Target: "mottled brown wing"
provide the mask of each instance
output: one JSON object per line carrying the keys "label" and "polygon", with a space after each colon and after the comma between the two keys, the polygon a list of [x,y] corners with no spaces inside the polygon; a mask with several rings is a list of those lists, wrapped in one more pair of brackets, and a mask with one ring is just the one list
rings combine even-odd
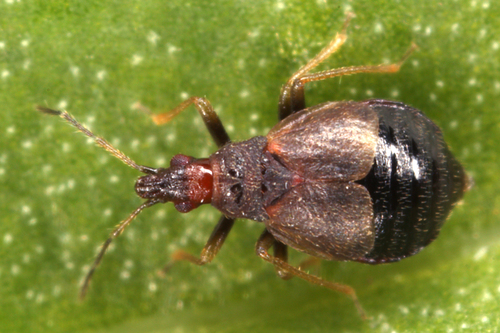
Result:
{"label": "mottled brown wing", "polygon": [[367,175],[373,163],[378,139],[379,124],[377,114],[363,103],[349,102],[328,102],[298,112],[289,116],[275,126],[268,134],[268,150],[278,158],[288,169],[297,173],[304,178],[345,181],[362,179]]}
{"label": "mottled brown wing", "polygon": [[304,183],[293,188],[266,210],[271,218],[265,222],[267,228],[277,240],[291,247],[317,257],[329,260],[355,260],[362,257],[373,248],[375,235],[374,230],[372,204],[369,193],[364,186],[354,183],[334,183]]}

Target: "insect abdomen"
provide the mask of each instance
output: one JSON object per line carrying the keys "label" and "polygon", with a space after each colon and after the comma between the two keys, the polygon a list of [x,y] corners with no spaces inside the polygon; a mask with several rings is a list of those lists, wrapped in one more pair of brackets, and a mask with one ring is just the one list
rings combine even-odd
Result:
{"label": "insect abdomen", "polygon": [[358,182],[366,186],[371,196],[373,203],[376,236],[373,250],[357,261],[376,264],[397,261],[417,253],[436,238],[451,209],[462,196],[467,186],[466,176],[462,168],[452,155],[442,137],[440,129],[430,120],[418,110],[401,103],[382,100],[370,100],[365,102],[379,115],[379,136],[374,163],[368,175]]}

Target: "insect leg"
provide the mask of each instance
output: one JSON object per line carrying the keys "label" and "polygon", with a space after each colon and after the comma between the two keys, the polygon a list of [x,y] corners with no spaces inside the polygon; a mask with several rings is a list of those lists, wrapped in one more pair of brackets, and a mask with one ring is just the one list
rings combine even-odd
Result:
{"label": "insect leg", "polygon": [[269,231],[265,230],[257,242],[256,247],[256,253],[264,260],[273,264],[278,271],[283,271],[287,274],[301,278],[311,283],[331,289],[331,290],[343,293],[351,297],[360,315],[363,319],[367,318],[365,313],[358,300],[355,292],[352,287],[342,284],[325,280],[305,272],[289,264],[281,258],[276,256],[272,256],[269,252],[270,247],[276,244],[276,241],[274,237]]}
{"label": "insect leg", "polygon": [[214,229],[202,251],[199,258],[194,256],[193,255],[182,250],[176,251],[172,256],[172,260],[162,270],[159,274],[164,274],[178,261],[187,261],[200,266],[212,261],[219,251],[232,228],[234,224],[234,219],[227,218],[223,215]]}
{"label": "insect leg", "polygon": [[333,40],[314,57],[310,60],[296,72],[293,74],[282,88],[279,100],[279,119],[281,120],[285,118],[289,115],[305,108],[305,102],[304,95],[300,96],[296,96],[293,100],[291,95],[292,87],[294,83],[298,78],[302,77],[338,50],[343,44],[347,38],[346,30],[352,17],[355,16],[351,13],[349,13],[345,21],[342,29],[340,33],[337,33]]}
{"label": "insect leg", "polygon": [[362,73],[397,73],[404,62],[417,47],[418,46],[413,43],[398,63],[386,65],[385,64],[370,66],[359,66],[345,67],[308,74],[304,73],[305,75],[295,78],[290,88],[290,103],[294,112],[301,110],[305,108],[304,85],[309,82],[318,81],[340,76]]}
{"label": "insect leg", "polygon": [[158,114],[154,114],[147,108],[136,102],[135,108],[139,109],[147,113],[158,126],[166,123],[173,119],[173,118],[192,104],[196,107],[212,137],[219,148],[231,141],[220,120],[209,101],[204,98],[194,96],[186,100],[170,111]]}
{"label": "insect leg", "polygon": [[[272,245],[274,252],[274,256],[280,260],[284,262],[288,262],[288,249],[286,245],[276,240],[275,240],[273,245]],[[275,266],[277,273],[279,277],[285,280],[291,279],[293,276],[293,274],[291,274],[287,271],[279,268]]]}
{"label": "insect leg", "polygon": [[[288,262],[288,247],[284,244],[276,240],[273,246],[274,256],[284,262]],[[304,260],[299,264],[297,268],[301,270],[304,270],[312,266],[320,265],[320,259],[315,257],[311,256]],[[281,270],[277,268],[277,273],[279,277],[285,280],[291,279],[294,275],[286,271]]]}

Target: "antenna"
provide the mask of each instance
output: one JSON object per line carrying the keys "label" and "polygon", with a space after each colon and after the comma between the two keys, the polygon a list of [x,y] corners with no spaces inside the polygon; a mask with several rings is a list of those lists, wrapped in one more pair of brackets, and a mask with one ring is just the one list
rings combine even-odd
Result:
{"label": "antenna", "polygon": [[40,106],[37,106],[36,109],[41,112],[47,114],[61,117],[81,132],[95,141],[97,145],[103,148],[109,152],[114,156],[129,166],[142,172],[146,174],[155,174],[158,172],[155,168],[139,165],[119,150],[114,147],[104,139],[95,135],[91,131],[81,124],[75,119],[66,111],[60,111]]}

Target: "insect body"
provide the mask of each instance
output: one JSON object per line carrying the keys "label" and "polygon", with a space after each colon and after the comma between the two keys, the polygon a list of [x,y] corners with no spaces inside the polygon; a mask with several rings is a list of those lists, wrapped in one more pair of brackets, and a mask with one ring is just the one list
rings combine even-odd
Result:
{"label": "insect body", "polygon": [[[255,246],[257,254],[274,265],[283,279],[297,276],[311,282],[350,295],[363,317],[363,311],[351,287],[319,278],[287,263],[287,245],[321,259],[356,261],[373,264],[396,261],[415,254],[437,237],[440,229],[450,211],[468,187],[468,179],[462,168],[449,151],[437,126],[418,110],[401,103],[382,100],[370,100],[359,102],[329,102],[306,108],[303,88],[305,83],[348,74],[396,72],[414,47],[398,63],[390,65],[347,67],[309,74],[311,70],[339,48],[346,39],[347,19],[343,29],[330,44],[291,77],[282,89],[279,105],[280,122],[265,136],[258,136],[242,142],[232,143],[209,102],[205,98],[192,97],[170,112],[151,116],[157,124],[164,123],[193,103],[220,149],[208,158],[199,159],[183,155],[174,155],[169,168],[152,168],[139,165],[77,122],[67,113],[39,107],[39,111],[61,116],[104,148],[130,166],[146,174],[138,179],[135,188],[137,195],[147,200],[116,228],[104,244],[85,280],[81,292],[84,297],[93,273],[112,240],[124,230],[140,211],[157,203],[173,202],[179,212],[187,212],[205,203],[210,203],[223,213],[199,258],[182,251],[174,253],[173,261],[187,260],[199,265],[210,262],[222,246],[236,219],[243,218],[262,222],[266,228]],[[273,247],[274,255],[268,252]]]}

